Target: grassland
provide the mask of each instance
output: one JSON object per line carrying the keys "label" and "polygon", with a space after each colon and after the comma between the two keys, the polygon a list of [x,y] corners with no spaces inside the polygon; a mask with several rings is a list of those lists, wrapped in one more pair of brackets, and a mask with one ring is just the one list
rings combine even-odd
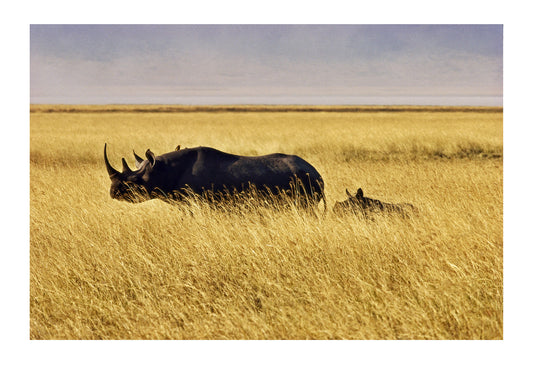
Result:
{"label": "grassland", "polygon": [[[401,108],[392,112],[379,108],[349,111],[286,109],[188,110],[152,108],[112,107],[85,108],[35,106],[30,109],[30,339],[503,339],[503,115],[499,109]],[[351,216],[337,217],[329,212],[321,219],[305,213],[267,209],[222,211],[197,203],[191,207],[174,206],[155,200],[135,205],[116,201],[109,197],[109,180],[103,161],[103,146],[106,141],[111,162],[118,168],[122,156],[133,166],[132,148],[139,154],[149,148],[157,154],[183,147],[207,145],[232,153],[255,155],[277,152],[298,154],[315,166],[324,178],[329,207],[345,197],[344,190],[362,188],[368,196],[391,202],[409,202],[420,208],[419,216],[408,220],[385,215],[366,220]]]}

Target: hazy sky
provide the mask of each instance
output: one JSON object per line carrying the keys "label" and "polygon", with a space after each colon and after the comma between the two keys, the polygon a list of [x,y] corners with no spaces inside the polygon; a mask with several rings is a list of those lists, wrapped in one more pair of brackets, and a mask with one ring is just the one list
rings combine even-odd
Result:
{"label": "hazy sky", "polygon": [[503,92],[503,25],[98,25],[30,25],[31,103],[359,103],[433,103],[502,105]]}

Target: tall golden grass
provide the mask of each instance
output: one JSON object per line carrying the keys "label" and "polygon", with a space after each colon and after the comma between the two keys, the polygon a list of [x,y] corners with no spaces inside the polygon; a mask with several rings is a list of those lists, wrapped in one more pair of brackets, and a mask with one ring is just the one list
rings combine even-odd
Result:
{"label": "tall golden grass", "polygon": [[[31,110],[30,138],[30,339],[503,339],[503,132],[501,111],[422,111],[269,111],[123,111],[106,111],[106,107],[81,112],[42,106]],[[138,154],[149,148],[158,155],[181,147],[207,145],[232,153],[252,155],[280,152],[299,155],[315,166],[324,178],[329,210],[323,218],[291,209],[282,211],[264,207],[215,210],[200,202],[173,206],[156,199],[135,205],[110,199],[109,180],[103,160],[103,145],[107,142],[110,162],[118,168],[121,156],[133,165],[133,147]],[[360,186],[368,196],[389,202],[410,202],[419,208],[419,214],[409,219],[382,214],[366,220],[355,216],[333,216],[331,209],[335,201],[345,200],[345,188],[354,192]]]}

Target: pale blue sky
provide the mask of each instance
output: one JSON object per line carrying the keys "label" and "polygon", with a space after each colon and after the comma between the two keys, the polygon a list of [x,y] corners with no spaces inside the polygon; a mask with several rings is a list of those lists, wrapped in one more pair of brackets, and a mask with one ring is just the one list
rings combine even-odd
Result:
{"label": "pale blue sky", "polygon": [[458,104],[501,105],[503,93],[503,25],[31,25],[30,32],[31,103],[233,103],[398,104]]}

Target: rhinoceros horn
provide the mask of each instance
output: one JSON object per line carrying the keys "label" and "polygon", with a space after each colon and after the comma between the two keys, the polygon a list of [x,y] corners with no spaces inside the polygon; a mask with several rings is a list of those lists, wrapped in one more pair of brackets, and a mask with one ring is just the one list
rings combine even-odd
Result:
{"label": "rhinoceros horn", "polygon": [[107,144],[105,144],[104,149],[104,158],[107,170],[109,174],[110,178],[113,178],[120,174],[117,170],[113,168],[109,162],[106,151],[106,148]]}
{"label": "rhinoceros horn", "polygon": [[130,173],[132,172],[128,165],[127,164],[126,160],[123,158],[122,157],[123,173]]}

